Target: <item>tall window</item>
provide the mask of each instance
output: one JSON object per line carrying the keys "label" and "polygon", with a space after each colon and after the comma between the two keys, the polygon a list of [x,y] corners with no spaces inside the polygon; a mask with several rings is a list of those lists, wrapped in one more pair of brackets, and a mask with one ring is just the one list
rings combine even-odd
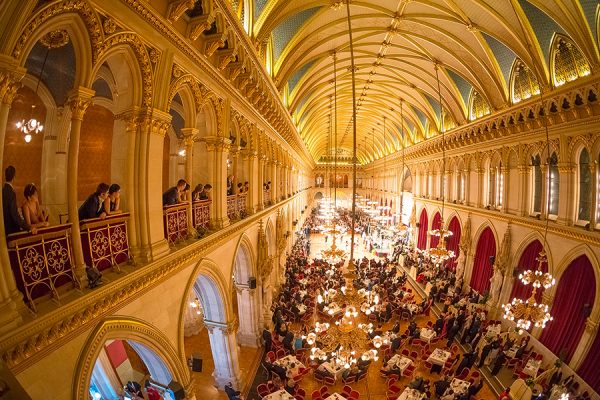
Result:
{"label": "tall window", "polygon": [[512,86],[512,98],[514,104],[533,96],[539,94],[539,85],[537,79],[530,69],[519,59],[517,59],[514,64],[511,78]]}
{"label": "tall window", "polygon": [[461,198],[463,184],[462,179],[462,171],[457,169],[456,172],[456,182],[455,186],[456,188],[455,195],[455,199],[460,201],[461,199],[462,201],[462,196]]}
{"label": "tall window", "polygon": [[532,158],[532,184],[533,188],[532,199],[532,213],[541,213],[542,195],[542,181],[541,160],[539,155],[536,156]]}
{"label": "tall window", "polygon": [[590,159],[588,149],[583,149],[579,158],[579,192],[578,215],[577,217],[579,221],[590,221],[590,213],[592,205],[591,202],[591,193],[592,191],[591,182]]}
{"label": "tall window", "polygon": [[461,171],[460,176],[460,199],[461,201],[465,201],[465,179],[466,173],[465,171]]}
{"label": "tall window", "polygon": [[559,197],[559,182],[558,159],[556,153],[553,153],[550,159],[549,174],[550,172],[549,187],[549,191],[550,201],[548,213],[550,215],[558,215]]}
{"label": "tall window", "polygon": [[566,83],[590,74],[590,67],[585,57],[577,47],[577,46],[564,37],[558,37],[553,44],[554,46],[554,69],[553,73],[554,77],[554,82],[556,86],[560,86]]}

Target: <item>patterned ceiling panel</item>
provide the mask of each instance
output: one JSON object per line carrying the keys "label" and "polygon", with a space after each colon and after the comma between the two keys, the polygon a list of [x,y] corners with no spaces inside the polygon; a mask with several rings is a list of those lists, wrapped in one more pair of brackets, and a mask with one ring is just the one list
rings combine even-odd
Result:
{"label": "patterned ceiling panel", "polygon": [[426,128],[427,124],[428,119],[425,114],[421,111],[421,109],[417,107],[413,107],[413,109],[421,123],[422,126]]}
{"label": "patterned ceiling panel", "polygon": [[254,0],[254,19],[257,20],[262,12],[268,1],[269,0]]}
{"label": "patterned ceiling panel", "polygon": [[279,58],[286,46],[292,38],[298,31],[306,21],[316,14],[321,7],[315,7],[300,12],[290,17],[276,27],[273,31],[273,44],[274,60],[280,59]]}
{"label": "patterned ceiling panel", "polygon": [[597,16],[600,9],[600,5],[598,0],[579,0],[581,6],[593,35],[594,39],[598,42]]}
{"label": "patterned ceiling panel", "polygon": [[181,139],[182,137],[181,129],[185,127],[185,122],[182,116],[176,111],[172,108],[171,108],[169,113],[172,117],[171,124],[172,125],[178,139]]}
{"label": "patterned ceiling panel", "polygon": [[565,33],[563,29],[551,18],[541,10],[525,0],[518,0],[529,21],[535,33],[542,51],[546,60],[549,60],[550,49],[553,36],[555,32],[561,33]]}
{"label": "patterned ceiling panel", "polygon": [[316,60],[314,60],[305,64],[299,69],[294,74],[288,81],[289,89],[290,94],[294,89],[299,81],[303,77],[307,70],[315,64]]}
{"label": "patterned ceiling panel", "polygon": [[471,91],[472,85],[458,74],[450,69],[446,69],[449,75],[454,82],[458,89],[460,93],[463,100],[465,106],[468,106],[468,101],[469,95]]}
{"label": "patterned ceiling panel", "polygon": [[510,80],[510,74],[512,65],[516,56],[513,50],[508,47],[493,37],[484,33],[482,33],[483,36],[494,55],[495,56],[502,73],[505,80],[506,84],[508,84]]}
{"label": "patterned ceiling panel", "polygon": [[431,106],[434,111],[436,116],[439,116],[440,114],[440,106],[439,101],[435,99],[430,95],[426,93],[425,95],[428,101],[431,105]]}

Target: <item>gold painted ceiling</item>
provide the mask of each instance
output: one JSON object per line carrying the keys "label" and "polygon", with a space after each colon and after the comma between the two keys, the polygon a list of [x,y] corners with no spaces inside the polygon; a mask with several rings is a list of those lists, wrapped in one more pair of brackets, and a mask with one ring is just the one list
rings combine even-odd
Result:
{"label": "gold painted ceiling", "polygon": [[[363,164],[439,134],[440,110],[435,65],[440,65],[439,73],[446,130],[466,124],[478,116],[510,107],[513,103],[511,73],[519,63],[542,82],[542,92],[557,85],[553,70],[553,53],[561,38],[578,49],[587,74],[594,74],[598,65],[598,0],[349,0],[356,69],[358,160]],[[350,54],[346,4],[339,0],[247,0],[245,13],[252,13],[251,35],[257,43],[266,43],[268,69],[281,92],[300,133],[316,162],[330,154],[337,124],[337,149],[346,156],[352,151],[352,108]],[[400,117],[401,98],[404,119]],[[337,103],[333,97],[337,85]]]}

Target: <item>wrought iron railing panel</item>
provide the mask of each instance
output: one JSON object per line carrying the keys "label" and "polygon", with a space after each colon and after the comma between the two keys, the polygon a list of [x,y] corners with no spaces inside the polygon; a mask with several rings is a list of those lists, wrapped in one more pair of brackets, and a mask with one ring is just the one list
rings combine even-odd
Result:
{"label": "wrought iron railing panel", "polygon": [[167,239],[170,244],[173,244],[186,239],[188,235],[188,218],[187,214],[188,210],[188,203],[182,203],[175,205],[163,207],[163,217],[165,238]]}
{"label": "wrought iron railing panel", "polygon": [[101,271],[112,267],[115,271],[120,271],[119,264],[129,261],[129,248],[127,230],[128,213],[122,213],[109,216],[104,219],[97,218],[84,221],[81,225],[81,232],[83,253],[86,264],[95,267]]}

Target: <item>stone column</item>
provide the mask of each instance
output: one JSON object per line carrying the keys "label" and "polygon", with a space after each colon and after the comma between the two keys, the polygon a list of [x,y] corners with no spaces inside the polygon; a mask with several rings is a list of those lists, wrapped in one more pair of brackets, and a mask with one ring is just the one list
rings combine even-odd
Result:
{"label": "stone column", "polygon": [[[576,198],[575,192],[576,188],[576,169],[574,164],[566,162],[558,164],[559,178],[559,196],[558,221],[567,225],[573,225],[577,218],[573,211],[577,209],[577,205],[573,204]],[[595,176],[591,170],[592,176]],[[592,190],[596,189],[594,185]],[[591,167],[594,164],[590,164]]]}
{"label": "stone column", "polygon": [[271,178],[271,199],[273,203],[274,204],[275,204],[279,201],[278,180],[278,174],[277,161],[273,160],[271,164],[270,163],[271,174],[270,172]]}
{"label": "stone column", "polygon": [[69,94],[68,104],[71,110],[71,125],[69,138],[68,157],[67,180],[67,191],[69,220],[71,224],[71,241],[72,245],[75,276],[82,288],[87,281],[81,241],[78,213],[78,158],[81,127],[82,122],[86,110],[91,103],[91,99],[96,91],[86,88],[80,87],[72,90]]}
{"label": "stone column", "polygon": [[135,208],[139,211],[135,214],[139,247],[134,255],[145,263],[158,259],[169,252],[168,243],[164,236],[162,193],[162,178],[163,174],[162,163],[155,160],[162,160],[163,154],[164,139],[171,124],[171,115],[158,109],[146,108],[140,112],[140,122],[136,138],[134,174],[134,189],[137,193],[135,197]]}
{"label": "stone column", "polygon": [[246,206],[247,215],[253,215],[259,208],[259,196],[262,191],[262,183],[259,177],[260,174],[259,169],[259,164],[257,152],[250,150],[245,150],[242,154],[243,159],[247,175],[247,179],[249,183],[249,189],[247,193]]}
{"label": "stone column", "polygon": [[214,368],[213,376],[218,387],[222,388],[226,383],[231,382],[236,389],[239,389],[241,384],[241,377],[238,356],[238,346],[236,337],[237,321],[233,321],[225,323],[209,321],[205,320],[204,322],[209,334],[209,337],[214,364]]}
{"label": "stone column", "polygon": [[540,220],[547,219],[548,217],[548,204],[547,204],[549,193],[549,186],[548,177],[549,179],[548,170],[548,163],[543,163],[541,167],[542,186],[541,195],[541,213]]}
{"label": "stone column", "polygon": [[471,202],[469,201],[470,191],[472,186],[471,183],[471,177],[470,168],[466,167],[468,168],[463,169],[463,171],[465,178],[463,183],[464,187],[464,195],[463,200],[465,205],[471,205]]}
{"label": "stone column", "polygon": [[185,146],[186,155],[185,162],[185,180],[190,186],[188,204],[188,230],[193,233],[192,203],[194,199],[190,198],[196,184],[193,180],[193,156],[194,142],[196,137],[199,133],[199,129],[195,128],[182,128],[181,130],[183,137],[183,142]]}
{"label": "stone column", "polygon": [[[23,301],[23,294],[18,291],[10,263],[7,247],[4,223],[0,223],[0,332],[5,332],[13,329],[23,320],[19,312],[25,312],[26,308]],[[19,87],[21,86],[20,81],[26,72],[24,68],[19,67],[15,60],[4,56],[0,56],[0,144],[0,165],[3,165],[4,144],[10,108]],[[2,207],[2,198],[0,195],[0,207]]]}
{"label": "stone column", "polygon": [[139,254],[139,245],[137,233],[136,218],[137,214],[136,209],[136,200],[137,194],[135,189],[136,171],[135,167],[136,153],[136,142],[137,132],[139,128],[140,119],[139,110],[130,110],[116,117],[126,121],[126,132],[128,139],[127,172],[127,181],[126,179],[128,204],[127,205],[131,217],[127,220],[127,226],[128,240],[131,258],[135,261],[134,254]]}
{"label": "stone column", "polygon": [[529,216],[528,198],[531,194],[531,192],[528,188],[528,175],[529,167],[526,165],[518,165],[517,169],[518,169],[519,180],[518,185],[518,204],[517,215],[524,216]]}
{"label": "stone column", "polygon": [[229,152],[231,156],[232,164],[232,171],[233,179],[232,181],[233,193],[237,195],[238,193],[237,187],[237,183],[240,181],[240,177],[237,176],[238,166],[240,153],[239,149],[241,149],[237,146],[232,146],[234,147],[230,147],[230,151]]}
{"label": "stone column", "polygon": [[[504,213],[508,213],[509,209],[508,208],[508,190],[510,187],[510,170],[508,166],[503,164],[500,171],[502,178],[503,183],[502,192],[500,195],[502,199],[502,203],[501,210]],[[499,190],[500,188],[495,189]]]}
{"label": "stone column", "polygon": [[258,314],[259,314],[257,298],[258,299],[257,289],[251,289],[246,285],[236,285],[237,298],[239,321],[238,340],[241,345],[251,347],[259,347],[261,332],[259,328]]}
{"label": "stone column", "polygon": [[569,364],[570,367],[575,371],[579,368],[587,356],[595,340],[597,335],[600,322],[597,318],[590,317],[586,319],[585,325],[585,329],[580,340],[578,345]]}
{"label": "stone column", "polygon": [[256,207],[257,210],[264,210],[264,189],[263,185],[265,182],[265,156],[263,155],[257,156],[258,160],[258,165],[257,180],[256,184],[257,188]]}
{"label": "stone column", "polygon": [[485,194],[484,192],[485,188],[484,182],[485,176],[485,171],[481,168],[476,169],[477,175],[478,184],[477,201],[477,207],[482,208],[486,206],[486,204],[484,204]]}
{"label": "stone column", "polygon": [[213,171],[213,187],[211,225],[215,228],[220,229],[228,226],[230,223],[227,213],[227,153],[230,147],[231,141],[226,138],[213,136],[205,138],[206,142],[207,150]]}
{"label": "stone column", "polygon": [[[598,206],[597,201],[598,203],[598,164],[594,163],[590,165],[591,181],[592,189],[590,207],[591,207],[590,214],[590,230],[594,230],[598,221],[598,217],[597,212]],[[579,205],[575,205],[575,211],[576,213]],[[574,216],[575,220],[577,219],[577,215]]]}

